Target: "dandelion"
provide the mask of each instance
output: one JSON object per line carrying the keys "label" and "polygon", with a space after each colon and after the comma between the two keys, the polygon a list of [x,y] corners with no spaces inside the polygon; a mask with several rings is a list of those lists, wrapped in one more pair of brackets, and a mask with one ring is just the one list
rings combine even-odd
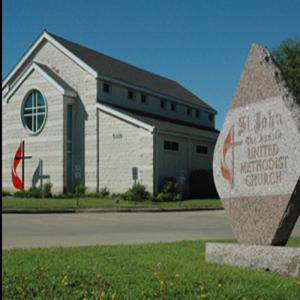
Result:
{"label": "dandelion", "polygon": [[158,276],[160,274],[158,272],[154,272],[153,274],[154,276]]}
{"label": "dandelion", "polygon": [[178,278],[180,277],[180,274],[176,274],[175,277]]}
{"label": "dandelion", "polygon": [[115,300],[116,298],[116,292],[114,292],[111,297],[111,300]]}
{"label": "dandelion", "polygon": [[100,295],[99,300],[104,300],[105,298],[105,292],[103,291]]}
{"label": "dandelion", "polygon": [[160,283],[162,285],[164,285],[165,281],[164,283],[164,280],[161,280]]}
{"label": "dandelion", "polygon": [[67,285],[68,283],[68,278],[66,274],[62,279],[61,282],[62,284]]}
{"label": "dandelion", "polygon": [[219,283],[218,286],[220,289],[222,286],[222,284]]}
{"label": "dandelion", "polygon": [[101,276],[100,272],[99,274],[98,272],[96,275],[97,278],[100,278]]}
{"label": "dandelion", "polygon": [[203,299],[207,299],[207,297],[208,299],[207,294],[200,294],[200,298]]}

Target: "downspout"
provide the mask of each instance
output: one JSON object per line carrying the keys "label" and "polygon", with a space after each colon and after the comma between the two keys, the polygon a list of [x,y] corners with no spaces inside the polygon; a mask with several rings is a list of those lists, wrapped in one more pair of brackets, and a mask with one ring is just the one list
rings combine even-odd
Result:
{"label": "downspout", "polygon": [[153,167],[153,182],[154,188],[153,186],[154,195],[157,195],[158,193],[158,155],[158,129],[155,127],[153,131],[153,154],[154,152],[153,159],[154,160]]}
{"label": "downspout", "polygon": [[99,110],[96,106],[96,123],[97,128],[96,132],[97,138],[96,136],[97,152],[97,157],[96,162],[97,160],[96,172],[97,172],[96,176],[97,180],[96,187],[96,192],[99,192],[99,163],[100,157],[99,159],[100,153],[99,136]]}

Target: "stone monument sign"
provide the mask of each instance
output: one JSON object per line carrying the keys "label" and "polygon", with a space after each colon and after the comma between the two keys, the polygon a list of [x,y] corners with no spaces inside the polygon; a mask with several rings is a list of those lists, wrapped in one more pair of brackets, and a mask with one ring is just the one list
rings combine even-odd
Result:
{"label": "stone monument sign", "polygon": [[236,92],[215,148],[213,166],[215,183],[219,194],[236,236],[241,243],[261,245],[285,245],[300,213],[300,108],[287,88],[269,52],[264,47],[253,44]]}
{"label": "stone monument sign", "polygon": [[[269,266],[264,268],[276,271],[281,268],[274,265],[274,258],[285,256],[286,260],[282,269],[288,274],[292,268],[294,273],[300,275],[300,249],[293,249],[285,247],[262,247],[258,246],[285,245],[299,216],[300,210],[300,107],[287,87],[276,64],[267,49],[261,46],[254,44],[251,49],[238,86],[230,107],[214,151],[213,168],[216,187],[236,237],[242,245],[211,244],[207,246],[206,253],[208,261],[241,265],[251,267],[253,260],[262,262],[256,267]],[[249,257],[257,256],[251,261]]]}

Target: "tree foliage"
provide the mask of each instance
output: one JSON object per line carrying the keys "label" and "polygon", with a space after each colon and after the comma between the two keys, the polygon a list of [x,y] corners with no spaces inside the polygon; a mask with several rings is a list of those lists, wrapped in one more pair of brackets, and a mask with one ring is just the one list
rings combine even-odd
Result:
{"label": "tree foliage", "polygon": [[287,86],[294,95],[297,101],[300,105],[300,37],[293,39],[289,39],[282,42],[277,48],[272,51],[272,55],[281,71],[282,75],[286,82]]}

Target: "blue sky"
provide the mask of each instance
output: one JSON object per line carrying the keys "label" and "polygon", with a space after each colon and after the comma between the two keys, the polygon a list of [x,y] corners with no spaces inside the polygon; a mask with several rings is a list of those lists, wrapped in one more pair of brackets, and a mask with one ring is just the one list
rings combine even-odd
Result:
{"label": "blue sky", "polygon": [[44,29],[114,57],[175,80],[182,84],[212,106],[218,111],[216,126],[221,128],[237,84],[250,47],[253,42],[265,45],[270,49],[274,48],[283,40],[300,35],[300,0],[253,0],[249,1],[237,0],[139,0],[94,0],[3,0],[3,57],[2,78],[4,78],[37,37]]}

